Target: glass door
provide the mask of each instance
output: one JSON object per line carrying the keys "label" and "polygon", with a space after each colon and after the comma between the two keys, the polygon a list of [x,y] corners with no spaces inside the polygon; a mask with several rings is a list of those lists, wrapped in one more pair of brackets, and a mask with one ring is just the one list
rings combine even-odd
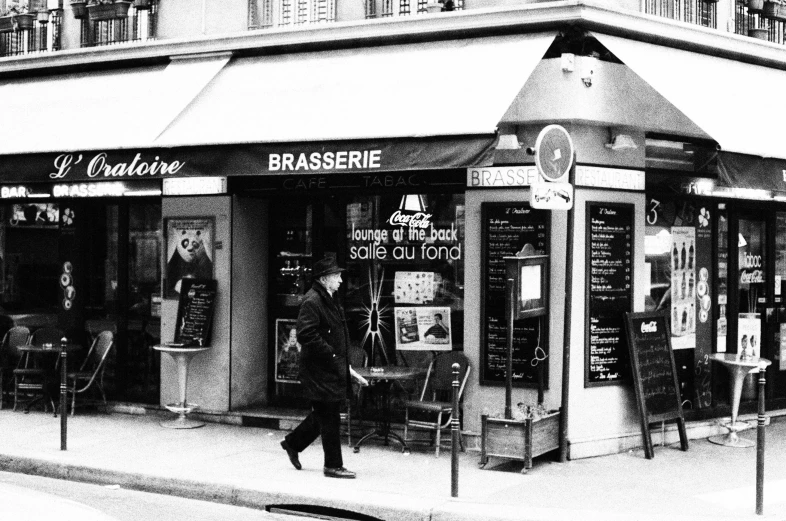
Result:
{"label": "glass door", "polygon": [[[765,321],[771,297],[770,286],[768,281],[769,253],[767,213],[739,210],[729,228],[729,245],[737,248],[728,272],[736,275],[729,277],[730,288],[729,323],[727,342],[727,352],[750,356],[768,356],[770,347],[765,334]],[[742,402],[756,400],[756,379],[750,374],[745,380],[743,387]]]}

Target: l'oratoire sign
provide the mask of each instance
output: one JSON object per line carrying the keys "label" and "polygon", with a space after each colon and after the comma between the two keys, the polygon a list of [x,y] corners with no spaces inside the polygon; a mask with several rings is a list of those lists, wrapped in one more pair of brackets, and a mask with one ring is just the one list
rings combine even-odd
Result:
{"label": "l'oratoire sign", "polygon": [[0,177],[3,183],[68,182],[91,181],[119,181],[143,178],[158,179],[169,177],[241,176],[267,174],[307,175],[312,174],[372,173],[389,171],[461,168],[489,164],[493,153],[492,141],[479,136],[460,136],[436,138],[348,141],[328,143],[220,145],[213,146],[68,152],[58,153],[5,155],[0,162]]}

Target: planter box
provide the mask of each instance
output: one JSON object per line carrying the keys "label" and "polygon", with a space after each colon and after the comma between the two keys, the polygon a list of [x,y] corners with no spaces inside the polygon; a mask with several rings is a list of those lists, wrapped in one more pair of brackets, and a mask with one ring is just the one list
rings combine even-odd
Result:
{"label": "planter box", "polygon": [[482,423],[481,458],[480,464],[482,468],[487,464],[489,457],[495,457],[516,460],[525,462],[522,474],[532,467],[532,458],[559,448],[559,434],[560,412],[558,411],[535,420],[529,419],[519,420],[489,417],[485,415],[481,417]]}
{"label": "planter box", "polygon": [[0,17],[0,33],[5,33],[24,30],[29,30],[33,28],[36,18],[36,14],[24,14],[12,15]]}
{"label": "planter box", "polygon": [[762,40],[767,41],[769,40],[769,30],[764,28],[749,28],[748,31],[748,36]]}
{"label": "planter box", "polygon": [[90,21],[99,21],[124,18],[128,16],[128,12],[131,5],[131,1],[118,1],[108,4],[93,4],[87,6]]}

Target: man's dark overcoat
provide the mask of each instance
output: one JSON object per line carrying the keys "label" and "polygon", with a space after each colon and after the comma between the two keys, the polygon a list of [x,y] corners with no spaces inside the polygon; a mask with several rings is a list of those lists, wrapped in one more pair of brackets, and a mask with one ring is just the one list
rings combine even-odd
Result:
{"label": "man's dark overcoat", "polygon": [[347,351],[349,335],[343,310],[337,300],[330,296],[322,284],[315,281],[301,304],[296,328],[298,342],[302,345],[299,377],[306,398],[315,401],[340,401],[346,399],[349,386],[349,377]]}

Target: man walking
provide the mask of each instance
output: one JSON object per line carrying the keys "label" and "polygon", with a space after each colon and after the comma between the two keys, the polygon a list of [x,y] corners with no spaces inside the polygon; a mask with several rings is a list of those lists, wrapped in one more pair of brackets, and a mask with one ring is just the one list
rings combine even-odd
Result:
{"label": "man walking", "polygon": [[349,336],[343,309],[334,296],[342,281],[341,273],[345,269],[338,267],[334,258],[328,257],[314,263],[312,272],[314,281],[311,289],[306,294],[300,309],[296,328],[298,341],[302,346],[299,377],[304,390],[304,395],[311,403],[311,412],[295,430],[286,436],[281,445],[288,455],[291,463],[298,471],[302,468],[298,455],[321,435],[324,454],[324,476],[338,478],[355,478],[355,473],[344,468],[341,450],[340,433],[340,409],[350,388],[349,375],[365,387],[369,383],[349,366],[347,356]]}

